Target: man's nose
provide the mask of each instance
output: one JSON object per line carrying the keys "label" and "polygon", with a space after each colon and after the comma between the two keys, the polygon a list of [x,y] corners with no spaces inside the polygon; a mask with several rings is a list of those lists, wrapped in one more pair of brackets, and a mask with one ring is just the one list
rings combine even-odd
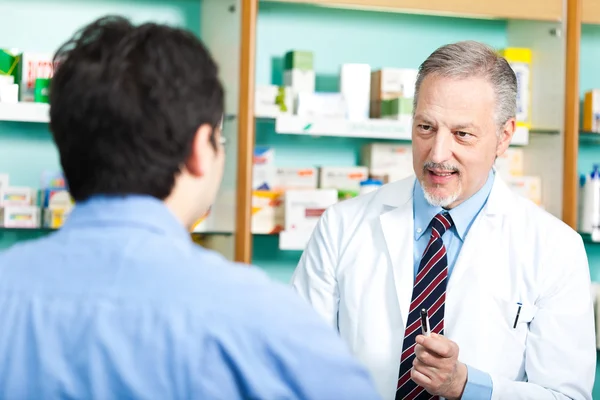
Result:
{"label": "man's nose", "polygon": [[433,145],[430,152],[430,158],[432,162],[438,163],[442,163],[449,160],[452,155],[452,151],[453,141],[452,134],[449,130],[445,129],[440,129],[436,134],[433,140]]}

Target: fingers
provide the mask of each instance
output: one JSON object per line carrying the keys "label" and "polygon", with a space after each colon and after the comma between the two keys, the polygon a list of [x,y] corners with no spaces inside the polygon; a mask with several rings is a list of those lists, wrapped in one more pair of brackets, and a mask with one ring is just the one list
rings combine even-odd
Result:
{"label": "fingers", "polygon": [[419,365],[420,366],[414,366],[411,370],[411,378],[416,384],[425,388],[429,387],[432,383],[432,379],[428,377],[425,373],[426,369]]}
{"label": "fingers", "polygon": [[434,353],[438,356],[444,358],[450,358],[455,357],[458,353],[458,347],[456,344],[445,337],[434,333],[433,333],[428,337],[421,335],[416,336],[417,347],[419,345],[429,352]]}

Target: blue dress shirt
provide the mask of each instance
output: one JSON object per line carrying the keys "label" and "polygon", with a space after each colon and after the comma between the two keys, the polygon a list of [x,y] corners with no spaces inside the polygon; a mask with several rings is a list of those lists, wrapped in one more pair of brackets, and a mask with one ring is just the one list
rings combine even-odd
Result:
{"label": "blue dress shirt", "polygon": [[[460,251],[471,226],[475,219],[486,203],[494,181],[494,173],[492,169],[489,174],[487,181],[481,189],[468,199],[453,209],[448,211],[454,223],[453,227],[446,232],[442,238],[446,248],[448,263],[448,273],[450,277]],[[430,205],[426,200],[420,183],[416,179],[413,196],[414,214],[414,272],[416,276],[422,256],[430,239],[431,231],[429,225],[434,216],[441,212],[443,208]],[[489,374],[467,365],[468,371],[468,380],[462,398],[464,400],[472,400],[491,399],[492,391],[492,380]]]}
{"label": "blue dress shirt", "polygon": [[367,372],[353,358],[335,331],[324,323],[288,286],[272,283],[261,270],[231,263],[216,253],[202,248],[191,241],[190,236],[162,202],[148,197],[131,196],[124,198],[97,197],[77,206],[62,230],[39,240],[17,245],[0,255],[0,399],[76,398],[81,399],[336,399],[378,399]]}

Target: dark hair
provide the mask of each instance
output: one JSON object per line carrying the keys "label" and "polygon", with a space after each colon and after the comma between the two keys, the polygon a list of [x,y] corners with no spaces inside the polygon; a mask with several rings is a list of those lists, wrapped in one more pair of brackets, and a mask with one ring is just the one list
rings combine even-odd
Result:
{"label": "dark hair", "polygon": [[56,66],[50,89],[50,128],[59,151],[61,164],[72,196],[77,201],[82,201],[94,195],[116,195],[139,194],[165,199],[172,191],[176,178],[189,155],[191,146],[198,128],[206,123],[213,127],[211,140],[213,147],[217,147],[214,135],[223,115],[224,101],[223,87],[218,77],[218,69],[209,52],[199,40],[187,31],[153,23],[146,23],[136,27],[126,19],[116,16],[108,16],[95,21],[78,32],[56,52],[54,61]]}

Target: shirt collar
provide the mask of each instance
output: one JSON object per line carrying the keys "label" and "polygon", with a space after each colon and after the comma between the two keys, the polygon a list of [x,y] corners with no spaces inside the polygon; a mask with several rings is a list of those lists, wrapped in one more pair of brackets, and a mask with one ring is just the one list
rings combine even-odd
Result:
{"label": "shirt collar", "polygon": [[190,235],[179,221],[163,202],[151,196],[128,195],[126,196],[95,196],[83,202],[78,202],[69,216],[65,224],[65,228],[76,226],[100,226],[104,225],[123,226],[139,226],[162,234],[175,235],[189,239]]}
{"label": "shirt collar", "polygon": [[[468,199],[449,211],[449,213],[454,223],[454,228],[462,242],[475,218],[484,206],[486,202],[494,182],[494,172],[492,169],[489,174],[486,182],[481,189]],[[418,240],[426,231],[432,219],[444,209],[430,205],[426,200],[421,186],[418,180],[415,180],[414,193],[414,218],[415,240]]]}

